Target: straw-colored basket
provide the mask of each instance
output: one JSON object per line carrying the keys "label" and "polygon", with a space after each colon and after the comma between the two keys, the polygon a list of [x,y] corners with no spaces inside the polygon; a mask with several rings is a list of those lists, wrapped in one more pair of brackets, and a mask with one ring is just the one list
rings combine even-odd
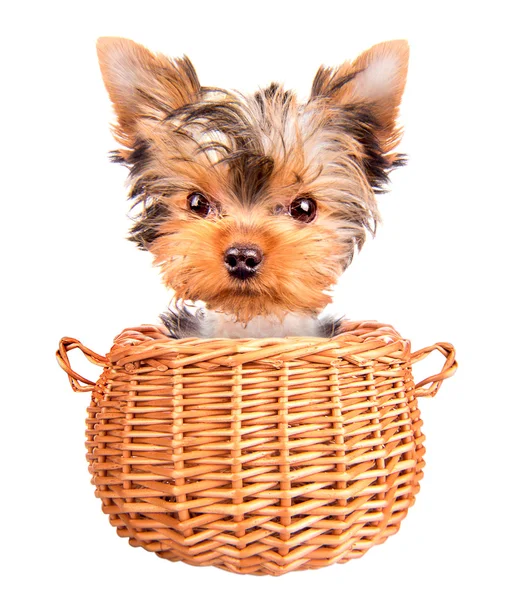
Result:
{"label": "straw-colored basket", "polygon": [[[333,339],[307,338],[231,340],[227,339],[167,339],[156,327],[146,326],[122,332],[105,358],[91,351],[75,339],[63,338],[57,356],[75,391],[93,391],[87,419],[87,458],[98,498],[120,536],[167,559],[197,565],[212,565],[239,573],[279,575],[294,570],[317,568],[358,557],[396,532],[414,501],[425,462],[418,397],[435,395],[442,381],[454,373],[456,366],[454,348],[444,342],[411,354],[410,343],[390,327],[373,322],[348,323],[346,332]],[[442,372],[415,385],[410,366],[436,349],[446,357]],[[105,368],[95,384],[72,371],[67,352],[79,347],[89,360]]]}

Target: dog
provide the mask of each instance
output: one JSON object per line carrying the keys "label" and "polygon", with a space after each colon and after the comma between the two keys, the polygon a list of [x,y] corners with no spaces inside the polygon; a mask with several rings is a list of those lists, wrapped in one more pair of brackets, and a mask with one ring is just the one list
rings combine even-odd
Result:
{"label": "dog", "polygon": [[161,316],[168,337],[231,337],[336,336],[342,329],[342,319],[318,317],[331,299],[330,292],[369,234],[373,235],[380,220],[376,195],[386,190],[391,170],[405,163],[405,156],[396,151],[402,132],[397,122],[408,69],[409,47],[404,39],[380,43],[337,68],[322,67],[316,72],[308,102],[299,103],[294,93],[275,83],[250,95],[201,85],[190,59],[155,54],[135,42],[120,38],[99,38],[97,48],[102,76],[117,118],[113,133],[121,148],[111,153],[112,161],[128,166],[134,223],[128,237],[142,249],[150,251],[174,297],[168,311]]}

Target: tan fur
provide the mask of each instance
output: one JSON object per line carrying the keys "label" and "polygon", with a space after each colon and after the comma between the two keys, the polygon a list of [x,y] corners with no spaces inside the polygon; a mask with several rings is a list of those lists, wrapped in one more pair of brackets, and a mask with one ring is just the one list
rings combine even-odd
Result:
{"label": "tan fur", "polygon": [[[123,147],[118,155],[133,167],[130,182],[144,208],[137,218],[148,218],[148,206],[166,206],[167,219],[156,224],[156,238],[148,244],[167,286],[174,288],[177,299],[205,301],[208,308],[231,314],[244,323],[259,315],[282,316],[291,311],[315,315],[331,300],[328,291],[352,259],[355,247],[361,248],[368,230],[373,231],[379,216],[373,187],[367,171],[373,152],[385,154],[384,165],[392,165],[396,155],[391,153],[401,137],[395,121],[406,78],[408,46],[402,41],[379,44],[337,69],[320,69],[314,83],[316,92],[306,104],[299,104],[295,96],[279,87],[261,91],[254,97],[226,91],[201,88],[191,63],[186,58],[173,60],[153,53],[127,39],[103,38],[97,43],[101,70],[118,119],[114,134]],[[223,260],[227,248],[241,244],[258,246],[265,257],[254,278],[243,281],[230,277]],[[318,214],[312,223],[299,223],[289,215],[290,204],[299,197],[311,197],[317,204]],[[205,219],[188,211],[188,196],[195,191],[205,196],[211,204],[211,212]],[[266,157],[267,184],[254,186],[253,170],[246,161]],[[353,127],[348,107],[365,106],[373,116],[372,123]],[[366,149],[364,139],[367,135],[378,148]],[[143,154],[141,165],[137,155],[140,142]],[[337,89],[335,84],[341,77],[347,81]],[[193,104],[202,111],[188,112]]]}
{"label": "tan fur", "polygon": [[[291,311],[318,312],[331,300],[326,290],[336,282],[348,263],[355,241],[360,245],[364,242],[364,230],[356,231],[349,225],[344,199],[364,197],[375,212],[375,201],[360,171],[348,157],[358,151],[350,138],[342,135],[341,163],[328,168],[324,137],[320,134],[318,118],[309,131],[297,130],[290,141],[285,134],[285,147],[279,148],[280,144],[270,131],[263,134],[265,147],[277,166],[272,176],[270,186],[253,210],[244,208],[236,194],[228,185],[228,170],[226,163],[214,165],[207,155],[195,156],[195,145],[185,138],[180,142],[177,153],[193,157],[189,162],[176,163],[176,172],[172,171],[174,144],[163,142],[164,132],[155,137],[156,161],[153,165],[162,192],[163,181],[177,181],[187,192],[167,200],[175,216],[159,229],[163,235],[149,247],[155,258],[155,264],[161,266],[165,283],[174,289],[178,298],[205,301],[208,307],[233,314],[242,322],[257,315],[280,314]],[[231,245],[254,244],[261,248],[266,258],[256,279],[250,282],[230,281],[223,262],[224,251]],[[308,226],[294,221],[287,213],[290,201],[307,193],[318,201],[319,211],[316,221]],[[199,190],[216,203],[216,212],[205,220],[188,215],[186,197],[192,189]],[[340,235],[335,235],[339,210],[342,228]],[[279,205],[284,213],[272,218],[272,210]],[[309,161],[305,154],[312,154]]]}
{"label": "tan fur", "polygon": [[[330,96],[332,101],[340,106],[358,103],[368,102],[371,107],[380,127],[377,133],[382,143],[384,152],[388,153],[396,147],[401,137],[401,129],[397,127],[396,120],[407,77],[409,56],[409,44],[404,40],[396,40],[378,44],[365,51],[354,62],[345,62],[336,69],[327,68],[320,71],[322,93],[329,88],[334,81],[357,72],[357,76]],[[367,76],[367,72],[382,61],[390,61],[392,66],[388,79],[376,94],[372,93],[373,87],[362,85]]]}
{"label": "tan fur", "polygon": [[[117,140],[128,147],[132,147],[132,141],[138,133],[138,126],[146,119],[159,119],[164,117],[158,107],[163,106],[177,108],[194,100],[200,88],[197,77],[190,63],[185,58],[172,60],[160,54],[155,55],[142,46],[128,39],[111,37],[101,37],[97,42],[97,50],[102,77],[118,117],[118,122],[115,132]],[[142,94],[140,90],[148,90],[148,94]]]}
{"label": "tan fur", "polygon": [[[203,300],[210,309],[216,309],[235,315],[238,321],[247,322],[254,316],[272,314],[280,316],[286,312],[319,312],[329,303],[330,297],[325,291],[333,284],[343,268],[340,263],[345,253],[336,240],[332,240],[332,231],[322,224],[311,228],[296,226],[286,219],[267,218],[260,214],[244,214],[242,218],[224,218],[214,221],[195,219],[182,223],[177,221],[167,223],[163,230],[164,235],[154,242],[151,249],[155,257],[155,263],[161,267],[165,282],[175,289],[178,298]],[[264,252],[265,258],[258,275],[251,281],[239,281],[229,278],[222,259],[226,248],[242,243],[258,245]]]}

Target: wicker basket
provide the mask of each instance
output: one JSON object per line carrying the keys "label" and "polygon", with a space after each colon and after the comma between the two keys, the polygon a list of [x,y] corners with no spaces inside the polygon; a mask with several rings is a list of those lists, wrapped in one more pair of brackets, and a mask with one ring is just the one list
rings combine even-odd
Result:
{"label": "wicker basket", "polygon": [[[118,534],[165,559],[197,565],[212,565],[238,573],[279,575],[290,571],[317,568],[358,557],[396,532],[417,494],[424,464],[423,436],[417,398],[435,395],[442,381],[456,371],[454,348],[443,342],[411,354],[410,343],[389,326],[373,322],[348,323],[346,332],[333,339],[305,338],[231,340],[227,339],[168,339],[155,327],[147,326],[123,331],[106,357],[95,354],[75,339],[63,338],[57,356],[75,391],[93,391],[87,422],[87,457],[96,493]],[[415,385],[410,366],[436,349],[447,358],[441,372]],[[71,367],[66,353],[79,347],[89,360],[105,368],[96,384],[76,374]]]}

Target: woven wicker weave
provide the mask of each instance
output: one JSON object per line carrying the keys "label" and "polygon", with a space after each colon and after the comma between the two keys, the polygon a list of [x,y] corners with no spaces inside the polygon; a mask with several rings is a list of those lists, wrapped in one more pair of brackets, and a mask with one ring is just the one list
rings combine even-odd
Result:
{"label": "woven wicker weave", "polygon": [[[396,532],[414,501],[422,475],[424,447],[417,397],[435,395],[442,380],[455,373],[456,365],[452,345],[441,343],[411,355],[410,344],[390,327],[372,322],[347,324],[347,332],[333,339],[305,338],[233,340],[167,339],[153,326],[123,331],[105,359],[71,338],[63,338],[57,355],[75,390],[93,392],[87,420],[87,456],[96,493],[120,536],[167,559],[197,565],[214,565],[234,572],[278,575],[294,570],[317,568],[358,557]],[[414,385],[410,366],[437,348],[447,358],[441,373]],[[66,352],[78,346],[91,361],[105,367],[96,385],[72,371]]]}

